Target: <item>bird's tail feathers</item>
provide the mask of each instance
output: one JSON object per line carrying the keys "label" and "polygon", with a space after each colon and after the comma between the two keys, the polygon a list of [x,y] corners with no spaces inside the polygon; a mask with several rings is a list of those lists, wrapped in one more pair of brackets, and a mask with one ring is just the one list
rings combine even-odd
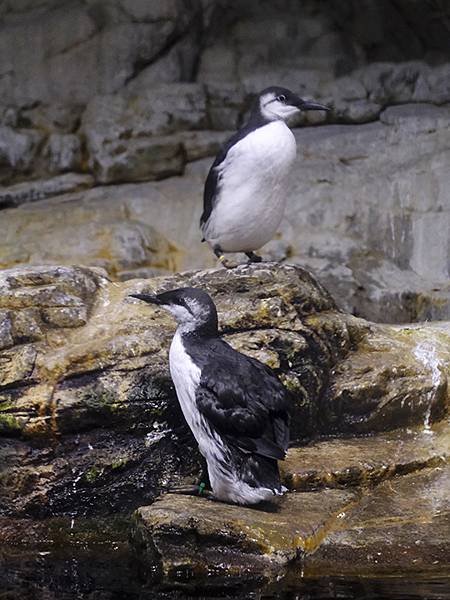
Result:
{"label": "bird's tail feathers", "polygon": [[262,487],[274,490],[274,494],[282,493],[282,488],[277,461],[271,458],[254,454],[242,454],[242,461],[240,471],[240,475],[243,481],[252,487]]}

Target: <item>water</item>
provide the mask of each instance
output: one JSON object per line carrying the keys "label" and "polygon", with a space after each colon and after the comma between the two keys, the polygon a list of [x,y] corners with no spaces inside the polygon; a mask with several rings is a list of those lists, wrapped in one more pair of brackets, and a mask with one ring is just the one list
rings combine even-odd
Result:
{"label": "water", "polygon": [[351,600],[439,600],[450,599],[450,577],[420,577],[362,578],[358,579],[333,577],[328,578],[284,580],[268,585],[259,585],[254,581],[230,588],[213,586],[209,591],[187,587],[176,589],[156,584],[148,584],[127,549],[118,543],[115,553],[111,546],[106,552],[90,552],[81,557],[57,555],[50,551],[18,556],[13,553],[5,560],[0,560],[0,600],[199,600],[203,599],[270,600],[326,600],[330,599]]}
{"label": "water", "polygon": [[71,517],[50,519],[44,522],[21,519],[16,520],[3,518],[0,523],[1,538],[0,553],[0,600],[199,600],[203,599],[270,600],[443,600],[450,599],[450,572],[442,576],[422,574],[384,578],[345,578],[339,577],[305,578],[297,567],[293,566],[286,577],[277,582],[266,584],[253,580],[207,580],[199,590],[189,583],[178,584],[178,589],[155,583],[152,571],[144,571],[128,542],[130,520],[122,516],[104,519],[77,518],[73,524]]}

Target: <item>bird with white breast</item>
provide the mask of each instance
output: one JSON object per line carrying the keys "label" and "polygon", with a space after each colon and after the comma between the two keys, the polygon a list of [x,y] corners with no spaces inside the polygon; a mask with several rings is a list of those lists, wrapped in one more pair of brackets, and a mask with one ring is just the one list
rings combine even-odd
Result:
{"label": "bird with white breast", "polygon": [[237,266],[225,257],[226,253],[244,252],[251,262],[261,262],[261,257],[254,253],[273,238],[282,220],[286,203],[290,172],[296,156],[296,139],[286,122],[301,111],[314,110],[330,110],[325,106],[313,101],[304,100],[286,88],[274,86],[265,89],[258,95],[247,123],[226,142],[218,154],[208,174],[204,189],[204,207],[200,222],[203,238],[226,268]]}
{"label": "bird with white breast", "polygon": [[[285,490],[281,484],[277,461],[285,457],[289,439],[288,399],[285,389],[272,370],[257,360],[236,351],[219,336],[217,310],[210,296],[204,291],[194,288],[180,288],[155,295],[139,293],[130,296],[161,307],[171,312],[179,324],[170,348],[169,359],[170,371],[183,414],[198,444],[200,452],[206,460],[213,499],[244,505],[255,504],[282,495]],[[207,495],[202,486],[189,486],[175,491]]]}

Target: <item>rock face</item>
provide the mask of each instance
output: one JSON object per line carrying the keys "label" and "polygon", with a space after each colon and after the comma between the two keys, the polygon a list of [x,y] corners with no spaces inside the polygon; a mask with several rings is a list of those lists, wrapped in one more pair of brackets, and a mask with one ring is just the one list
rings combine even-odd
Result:
{"label": "rock face", "polygon": [[[0,531],[8,549],[0,558],[6,573],[27,572],[33,562],[26,552],[67,552],[79,538],[97,566],[97,549],[120,549],[128,565],[130,549],[123,543],[125,522],[117,532],[111,518],[124,517],[140,506],[131,523],[132,563],[146,585],[242,586],[256,586],[282,576],[295,577],[297,567],[310,574],[342,571],[354,575],[410,570],[414,560],[429,574],[448,568],[448,483],[449,429],[447,424],[450,333],[448,323],[404,326],[377,325],[340,312],[328,292],[306,271],[298,267],[260,264],[229,271],[222,269],[117,283],[109,280],[103,270],[84,267],[23,267],[0,272],[0,518]],[[281,476],[290,492],[276,505],[261,506],[258,510],[217,504],[206,500],[167,495],[153,501],[172,486],[202,478],[203,463],[181,413],[168,372],[168,349],[175,326],[165,312],[128,299],[130,293],[167,290],[186,285],[208,289],[217,304],[222,332],[234,347],[269,364],[279,375],[290,394],[292,408],[291,445]],[[106,517],[105,533],[99,537],[89,518]],[[24,547],[24,529],[40,539]],[[121,568],[118,572],[135,580],[136,575]],[[55,524],[55,514],[70,519]]]}
{"label": "rock face", "polygon": [[[191,284],[208,290],[217,302],[222,330],[233,346],[267,363],[279,373],[292,397],[292,440],[336,433],[359,434],[421,424],[428,428],[445,413],[448,401],[448,380],[450,365],[448,327],[442,326],[391,327],[374,325],[337,311],[331,296],[305,271],[294,266],[274,267],[265,265],[240,268],[233,272],[219,270],[117,284],[107,280],[103,271],[79,267],[30,267],[2,271],[0,281],[0,429],[2,436],[2,508],[13,514],[44,515],[74,511],[81,514],[120,510],[152,500],[159,491],[187,476],[199,475],[199,456],[179,410],[168,372],[167,354],[174,325],[166,314],[127,300],[127,294],[145,289],[162,290]],[[186,443],[192,460],[185,461]]]}
{"label": "rock face", "polygon": [[[103,233],[85,226],[76,232],[82,240],[73,257],[53,251],[68,234],[58,217],[72,192],[78,206],[106,196],[132,214],[136,205],[140,223],[127,223],[116,237],[119,248],[105,251],[102,264],[112,277],[124,278],[186,268],[204,268],[214,264],[209,253],[199,245],[198,223],[204,178],[217,148],[245,119],[255,93],[272,84],[284,85],[330,106],[329,113],[306,112],[296,120],[300,149],[287,216],[278,239],[263,250],[274,260],[286,259],[314,270],[345,310],[375,321],[401,322],[450,318],[448,225],[450,67],[447,23],[450,15],[442,3],[431,3],[425,11],[420,2],[365,0],[363,12],[355,1],[318,3],[308,0],[295,6],[288,0],[239,3],[223,1],[177,0],[149,5],[144,2],[74,1],[67,7],[51,0],[3,2],[0,12],[0,210],[54,197],[48,212],[19,214],[26,222],[20,244],[24,251],[0,248],[0,263],[4,268],[22,264],[101,264],[89,242]],[[160,234],[178,246],[176,262],[145,251],[146,240]],[[36,235],[42,216],[53,230],[54,245]],[[141,239],[128,254],[124,241],[128,236]],[[0,233],[9,232],[9,216],[1,214]],[[126,255],[126,267],[117,267],[117,254]],[[146,183],[165,179],[168,185]],[[90,247],[83,257],[82,245]]]}
{"label": "rock face", "polygon": [[[450,190],[449,108],[415,104],[388,108],[382,113],[380,122],[365,125],[309,127],[296,130],[298,151],[286,213],[280,229],[280,237],[262,250],[266,257],[278,260],[289,257],[289,261],[310,267],[333,294],[343,309],[378,321],[399,322],[449,318],[450,313],[449,264]],[[154,159],[162,169],[165,161],[184,169],[169,156],[182,156],[195,161],[187,166],[183,177],[169,178],[161,182],[100,187],[59,197],[2,213],[1,223],[0,264],[4,267],[20,264],[71,263],[102,265],[113,278],[155,273],[155,268],[170,270],[210,266],[215,262],[213,255],[200,241],[198,222],[202,208],[202,190],[211,159],[195,160],[215,150],[228,134],[224,132],[195,131],[164,137],[139,137],[139,129],[148,121],[134,122],[133,136],[126,140],[124,148],[136,143],[136,162],[127,151],[98,163],[99,173],[120,179],[136,168],[149,177],[151,165],[147,150],[165,140],[168,155],[154,154]],[[90,176],[65,174],[45,181],[17,184],[5,189],[0,196],[0,202],[10,206],[70,190],[70,186],[92,186]],[[92,249],[93,241],[102,236],[106,221],[109,228],[133,230],[115,236],[114,249]],[[63,252],[69,224],[77,229],[78,247]],[[154,229],[169,240],[171,244],[150,242],[152,253],[147,252],[144,238],[161,239]],[[103,130],[111,139],[115,136],[111,120],[111,128]]]}

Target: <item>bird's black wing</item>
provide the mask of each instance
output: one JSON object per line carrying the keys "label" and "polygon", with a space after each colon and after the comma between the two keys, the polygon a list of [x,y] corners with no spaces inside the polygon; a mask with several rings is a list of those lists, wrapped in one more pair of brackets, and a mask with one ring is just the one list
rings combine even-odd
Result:
{"label": "bird's black wing", "polygon": [[204,202],[203,211],[200,220],[200,226],[207,222],[211,214],[217,196],[219,191],[220,183],[220,170],[219,165],[224,161],[229,150],[236,142],[237,134],[235,134],[222,146],[213,163],[209,171],[204,187],[203,204]]}
{"label": "bird's black wing", "polygon": [[197,405],[200,411],[229,443],[235,445],[245,452],[255,453],[273,459],[284,459],[287,450],[289,439],[289,427],[288,404],[286,392],[282,384],[271,370],[260,362],[236,352],[223,341],[220,350],[220,361],[214,361],[214,369],[205,364],[196,397]]}

